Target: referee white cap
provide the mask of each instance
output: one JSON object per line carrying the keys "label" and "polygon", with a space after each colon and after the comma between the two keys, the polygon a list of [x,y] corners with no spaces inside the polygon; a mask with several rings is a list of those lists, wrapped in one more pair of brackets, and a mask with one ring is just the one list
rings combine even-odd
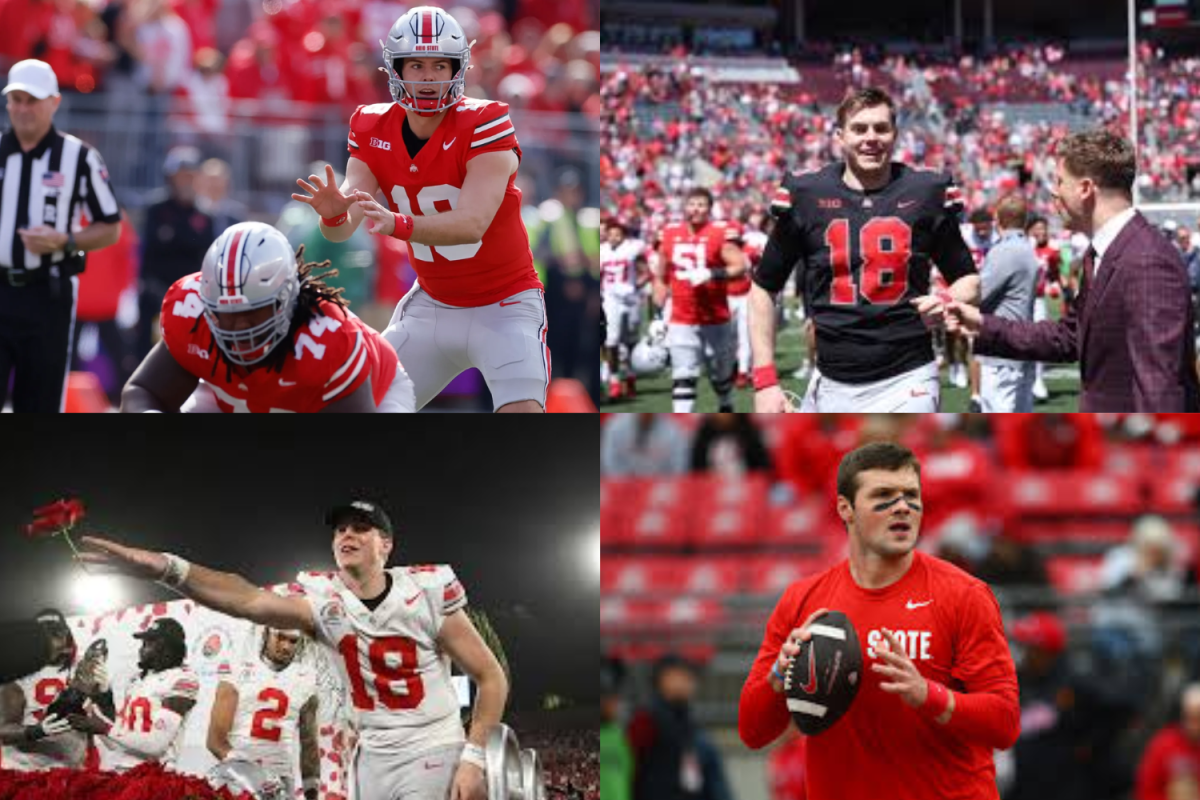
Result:
{"label": "referee white cap", "polygon": [[24,91],[38,99],[45,99],[59,94],[58,81],[52,68],[45,62],[34,59],[28,59],[16,63],[11,68],[8,74],[8,82],[3,91],[4,95],[15,90]]}

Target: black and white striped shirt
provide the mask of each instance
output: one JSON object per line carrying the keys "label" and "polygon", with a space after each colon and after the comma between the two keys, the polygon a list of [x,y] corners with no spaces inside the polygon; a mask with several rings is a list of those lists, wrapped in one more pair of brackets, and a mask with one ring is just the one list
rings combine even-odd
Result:
{"label": "black and white striped shirt", "polygon": [[120,221],[120,211],[109,181],[107,171],[99,152],[72,135],[60,133],[52,126],[46,136],[29,152],[22,151],[14,133],[10,130],[0,135],[0,273],[7,269],[19,273],[41,269],[70,275],[82,271],[83,261],[81,256],[60,251],[40,256],[27,252],[17,231],[44,224],[64,233],[81,230],[80,218],[85,209],[91,223],[110,223]]}

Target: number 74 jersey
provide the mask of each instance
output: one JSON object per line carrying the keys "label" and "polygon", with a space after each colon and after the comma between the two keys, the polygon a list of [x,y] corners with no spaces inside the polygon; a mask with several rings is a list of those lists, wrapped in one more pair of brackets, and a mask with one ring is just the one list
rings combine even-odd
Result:
{"label": "number 74 jersey", "polygon": [[358,732],[362,746],[369,751],[412,754],[465,740],[457,697],[452,685],[449,656],[442,651],[436,641],[445,618],[466,606],[466,593],[449,565],[391,567],[392,589],[372,613],[334,573],[302,573],[297,579],[312,605],[317,638],[339,670],[345,686],[351,721]]}
{"label": "number 74 jersey", "polygon": [[[351,118],[347,148],[351,157],[367,163],[392,211],[415,216],[429,216],[458,208],[468,161],[484,153],[513,150],[520,160],[521,152],[506,103],[464,98],[448,110],[431,137],[424,144],[415,159],[410,157],[402,135],[406,111],[393,102],[359,107]],[[409,241],[411,261],[422,288],[435,300],[454,306],[477,307],[496,303],[524,290],[543,287],[535,271],[527,232],[521,217],[521,191],[515,187],[515,172],[508,179],[502,203],[480,241],[465,244],[432,246]]]}

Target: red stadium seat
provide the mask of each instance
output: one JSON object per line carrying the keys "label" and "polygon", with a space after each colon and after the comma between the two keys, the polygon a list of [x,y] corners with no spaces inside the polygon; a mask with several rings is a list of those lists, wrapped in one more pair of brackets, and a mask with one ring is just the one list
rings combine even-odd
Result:
{"label": "red stadium seat", "polygon": [[753,544],[761,537],[761,519],[768,489],[768,480],[763,476],[751,475],[740,479],[732,479],[716,476],[707,476],[695,479],[691,490],[694,527],[693,543],[700,549]]}
{"label": "red stadium seat", "polygon": [[1132,516],[1143,511],[1140,481],[1089,471],[1010,472],[1000,481],[1006,499],[1012,510],[1023,516],[1064,516],[1075,515],[1088,516],[1113,515]]}
{"label": "red stadium seat", "polygon": [[1124,543],[1128,538],[1130,531],[1130,522],[1126,520],[1118,521],[1079,521],[1071,519],[1035,522],[1020,522],[1006,529],[1006,533],[1015,540],[1030,544],[1040,544],[1094,542],[1098,545],[1111,545]]}
{"label": "red stadium seat", "polygon": [[635,485],[629,499],[630,510],[628,540],[639,547],[680,547],[687,541],[691,515],[687,500],[690,483],[687,479],[664,478],[641,481]]}
{"label": "red stadium seat", "polygon": [[793,583],[825,569],[832,563],[833,559],[827,555],[805,556],[782,555],[759,556],[749,560],[747,566],[747,589],[750,594],[778,597]]}
{"label": "red stadium seat", "polygon": [[1150,481],[1152,507],[1157,513],[1170,515],[1172,514],[1181,515],[1194,513],[1196,507],[1193,501],[1200,484],[1200,475],[1177,474],[1172,472],[1166,474],[1163,478]]}
{"label": "red stadium seat", "polygon": [[606,594],[625,597],[675,596],[683,592],[686,584],[688,560],[676,557],[637,556],[615,559],[611,569],[610,586],[604,590]]}
{"label": "red stadium seat", "polygon": [[815,500],[807,500],[791,506],[769,508],[764,512],[763,537],[764,544],[820,548],[826,540],[845,533],[840,520],[835,518],[826,502]]}
{"label": "red stadium seat", "polygon": [[692,595],[728,596],[742,591],[744,567],[739,559],[712,557],[685,560],[682,565],[683,591]]}
{"label": "red stadium seat", "polygon": [[621,545],[630,541],[629,525],[632,488],[628,480],[602,480],[600,492],[601,505],[601,538],[603,546]]}
{"label": "red stadium seat", "polygon": [[1103,561],[1103,555],[1082,556],[1072,555],[1050,557],[1046,562],[1046,570],[1051,583],[1059,592],[1066,595],[1091,593],[1099,589],[1100,567]]}

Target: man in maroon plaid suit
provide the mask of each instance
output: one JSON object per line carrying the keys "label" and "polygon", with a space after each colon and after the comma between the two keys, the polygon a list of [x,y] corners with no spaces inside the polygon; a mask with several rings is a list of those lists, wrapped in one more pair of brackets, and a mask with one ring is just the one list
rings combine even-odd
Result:
{"label": "man in maroon plaid suit", "polygon": [[1136,166],[1131,144],[1112,131],[1096,130],[1069,135],[1057,146],[1057,174],[1052,196],[1068,227],[1089,236],[1092,243],[1084,255],[1081,291],[1074,308],[1060,320],[1035,322],[1003,320],[957,302],[946,307],[946,329],[976,335],[976,354],[1050,362],[1080,361],[1082,378],[1081,412],[1200,411],[1200,393],[1195,366],[1194,317],[1186,268],[1176,248],[1131,205]]}

